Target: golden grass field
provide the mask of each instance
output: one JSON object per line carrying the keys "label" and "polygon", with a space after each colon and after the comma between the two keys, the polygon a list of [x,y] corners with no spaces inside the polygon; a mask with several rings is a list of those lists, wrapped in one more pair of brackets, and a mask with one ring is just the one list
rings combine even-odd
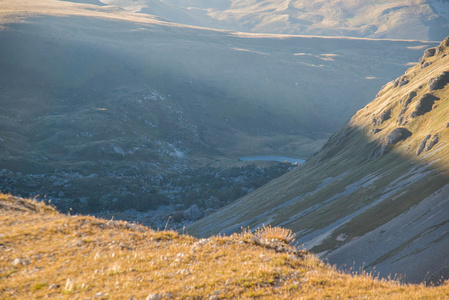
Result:
{"label": "golden grass field", "polygon": [[291,241],[291,231],[271,228],[272,236],[259,232],[253,234],[246,232],[229,236],[217,236],[207,239],[197,239],[190,236],[172,231],[155,231],[146,227],[121,221],[103,220],[88,216],[73,216],[61,214],[50,207],[32,200],[1,194],[0,199],[0,299],[234,299],[262,298],[267,299],[449,299],[449,284],[443,284],[437,287],[420,285],[404,285],[392,280],[376,279],[368,274],[360,275],[344,274],[313,256],[302,251],[295,251],[285,244],[282,251],[265,246],[258,239],[271,238],[270,243],[281,245],[283,239]]}

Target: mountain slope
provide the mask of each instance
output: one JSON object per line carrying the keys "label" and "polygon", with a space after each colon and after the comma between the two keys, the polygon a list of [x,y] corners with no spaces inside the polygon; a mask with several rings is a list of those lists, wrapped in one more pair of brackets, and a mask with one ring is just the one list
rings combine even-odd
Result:
{"label": "mountain slope", "polygon": [[288,247],[282,240],[283,234],[278,230],[271,243],[278,245],[278,250],[254,243],[259,233],[198,239],[171,231],[156,231],[133,223],[59,214],[52,208],[32,200],[0,194],[0,292],[3,299],[34,299],[38,298],[63,299],[220,299],[241,298],[293,299],[301,297],[305,299],[320,299],[329,297],[352,298],[371,296],[377,299],[415,299],[447,297],[449,293],[449,284],[436,287],[426,287],[422,285],[402,285],[397,282],[375,279],[367,275],[355,276],[339,272],[312,256]]}
{"label": "mountain slope", "polygon": [[50,196],[54,202],[67,201],[65,208],[87,203],[94,209],[138,207],[137,202],[144,202],[140,209],[146,209],[162,203],[160,199],[182,193],[168,183],[161,188],[161,179],[198,167],[224,161],[223,166],[239,165],[239,156],[272,154],[306,157],[318,150],[336,126],[341,126],[354,110],[366,104],[382,84],[400,74],[406,64],[418,60],[423,48],[435,45],[431,42],[247,34],[187,26],[161,21],[159,17],[130,12],[112,5],[95,5],[96,1],[13,1],[0,2],[1,31],[0,36],[0,190],[28,196]]}
{"label": "mountain slope", "polygon": [[297,169],[275,180],[216,213],[196,223],[188,229],[189,233],[200,236],[238,231],[242,227],[256,227],[262,224],[281,225],[293,230],[305,248],[340,266],[353,266],[357,269],[375,270],[385,277],[391,274],[401,274],[407,282],[415,282],[448,276],[449,260],[446,255],[449,244],[449,172],[449,120],[449,37],[436,48],[428,49],[418,64],[410,69],[402,76],[384,86],[373,101],[355,114],[344,127],[332,136],[320,152]]}
{"label": "mountain slope", "polygon": [[117,0],[103,0],[102,3],[113,4],[131,11],[153,14],[175,22],[187,24],[249,32],[316,35],[403,39],[440,40],[446,36],[449,30],[448,8],[449,2],[445,0],[407,0],[399,1],[395,0],[383,1],[341,0],[331,2],[322,0],[307,1],[291,0],[265,0],[261,1],[245,0],[225,0],[217,1],[141,0],[137,1]]}

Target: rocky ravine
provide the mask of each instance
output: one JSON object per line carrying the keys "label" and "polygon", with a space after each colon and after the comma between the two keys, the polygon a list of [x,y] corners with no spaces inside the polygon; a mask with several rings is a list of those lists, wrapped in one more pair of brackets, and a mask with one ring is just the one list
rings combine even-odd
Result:
{"label": "rocky ravine", "polygon": [[384,86],[373,101],[355,114],[345,126],[332,136],[320,152],[300,167],[296,169],[189,227],[187,232],[200,236],[206,236],[220,232],[227,234],[248,226],[252,228],[265,224],[286,226],[296,232],[299,244],[334,264],[379,272],[382,277],[397,274],[406,282],[419,282],[448,277],[449,258],[445,255],[449,246],[449,152],[449,81],[447,76],[449,69],[449,37],[438,46],[427,50],[419,63],[406,71],[404,75]]}

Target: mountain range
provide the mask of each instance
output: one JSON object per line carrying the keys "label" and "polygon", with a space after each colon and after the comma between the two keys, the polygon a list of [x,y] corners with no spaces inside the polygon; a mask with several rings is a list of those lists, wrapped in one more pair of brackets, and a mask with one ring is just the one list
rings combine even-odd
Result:
{"label": "mountain range", "polygon": [[215,0],[211,1],[197,0],[139,0],[135,1],[125,0],[97,0],[80,2],[108,5],[114,5],[128,11],[155,15],[172,22],[206,27],[240,31],[246,32],[317,35],[322,36],[339,36],[398,39],[441,40],[446,37],[449,27],[449,2],[445,0],[408,0],[402,1],[392,0],[384,1],[340,0],[331,2],[320,0],[309,1],[291,0]]}

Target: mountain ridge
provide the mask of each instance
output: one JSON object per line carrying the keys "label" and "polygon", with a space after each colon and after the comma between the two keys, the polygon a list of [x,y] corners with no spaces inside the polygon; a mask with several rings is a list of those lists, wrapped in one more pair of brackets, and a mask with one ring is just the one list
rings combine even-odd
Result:
{"label": "mountain ridge", "polygon": [[441,40],[447,35],[448,21],[447,2],[442,0],[426,1],[371,1],[367,3],[366,1],[342,0],[332,2],[316,0],[307,2],[294,0],[282,1],[265,0],[261,1],[238,0],[220,1],[211,2],[197,1],[182,2],[177,0],[153,1],[144,0],[131,2],[126,0],[120,1],[108,1],[104,0],[103,3],[117,6],[129,11],[159,15],[174,22],[213,28],[229,29],[247,32],[318,35],[325,36],[348,36],[403,39],[408,38],[417,38],[421,40]]}

